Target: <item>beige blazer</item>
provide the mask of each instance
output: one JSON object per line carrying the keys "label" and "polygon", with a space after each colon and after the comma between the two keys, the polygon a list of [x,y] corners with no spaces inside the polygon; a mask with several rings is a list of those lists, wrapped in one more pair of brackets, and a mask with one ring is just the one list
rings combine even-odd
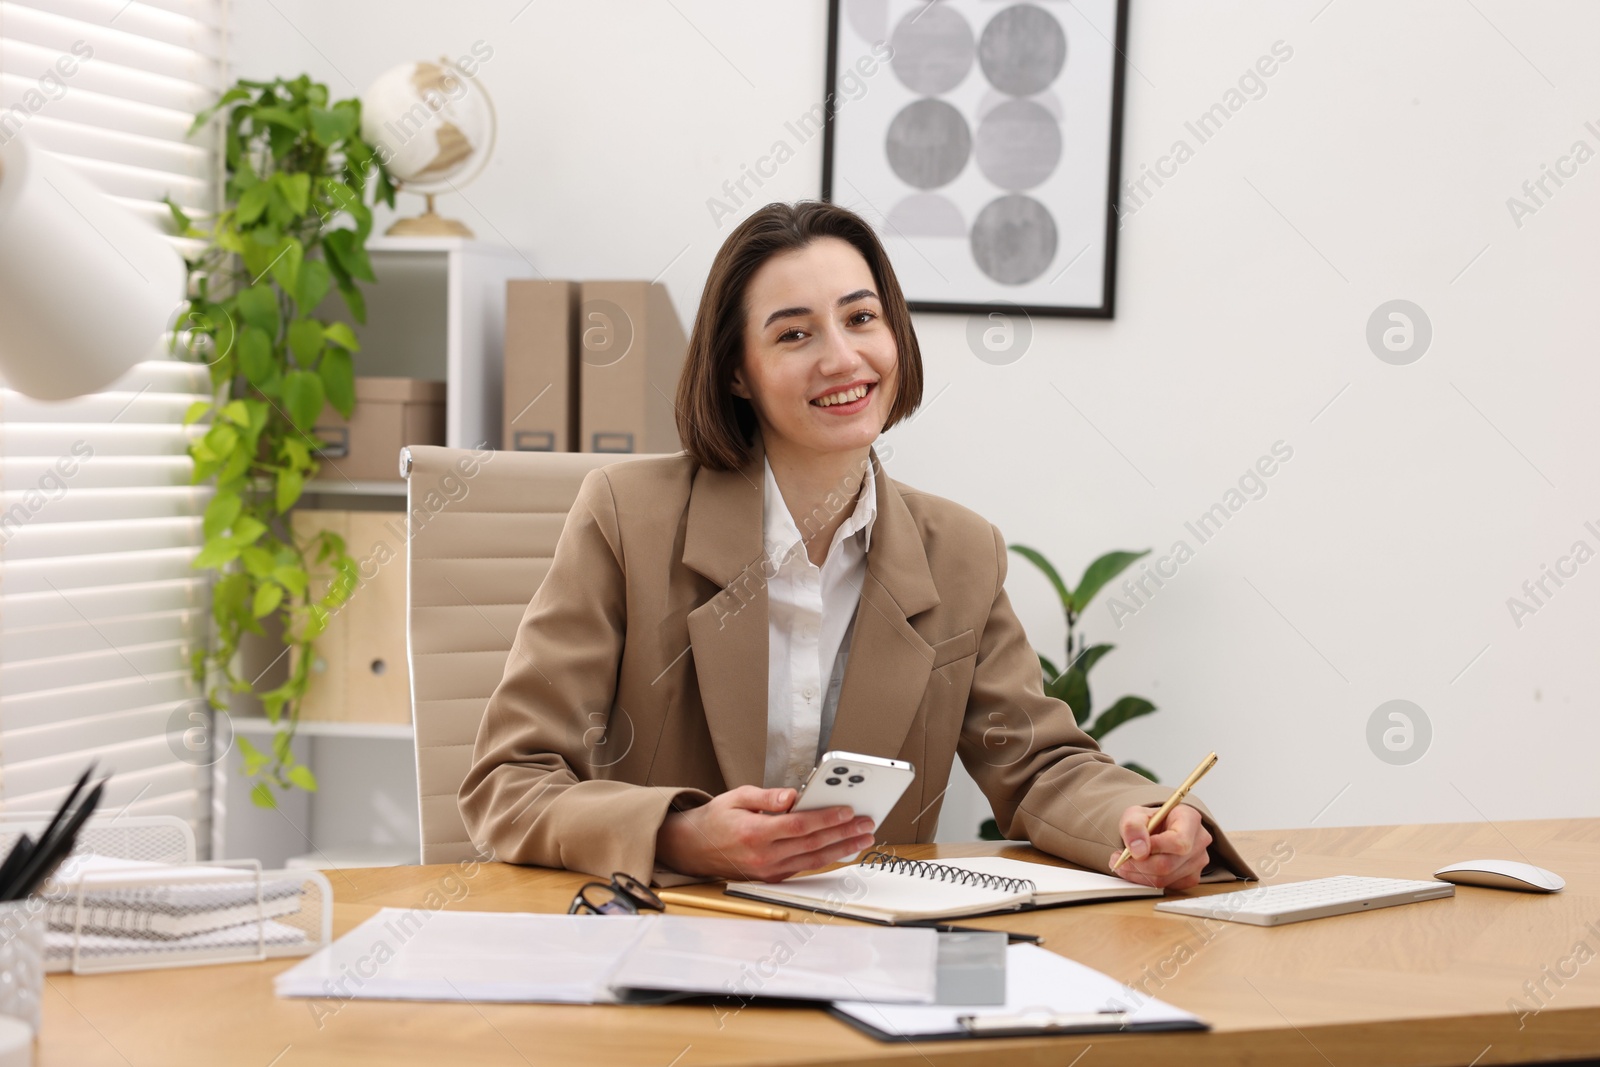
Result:
{"label": "beige blazer", "polygon": [[[763,572],[763,452],[760,438],[741,472],[702,469],[688,454],[621,462],[587,474],[563,529],[550,569],[523,617],[501,682],[487,707],[459,801],[472,840],[502,860],[595,873],[652,874],[657,831],[669,811],[695,806],[732,787],[763,782],[767,718],[768,608]],[[1105,870],[1112,850],[1120,846],[1119,816],[1131,804],[1161,804],[1171,791],[1116,765],[1078,728],[1068,706],[1043,694],[1039,662],[1005,594],[1008,550],[997,528],[965,507],[901,484],[885,474],[872,453],[878,508],[850,653],[828,748],[910,760],[918,777],[875,834],[887,844],[932,841],[953,761],[958,755],[983,790],[1005,835],[1092,869]],[[1213,837],[1212,858],[1243,878],[1255,876],[1197,800]]]}

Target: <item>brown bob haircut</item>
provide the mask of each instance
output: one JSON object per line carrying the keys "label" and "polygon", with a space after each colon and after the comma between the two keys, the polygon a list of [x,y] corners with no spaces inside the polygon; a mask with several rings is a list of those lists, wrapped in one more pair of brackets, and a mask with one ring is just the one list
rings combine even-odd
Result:
{"label": "brown bob haircut", "polygon": [[748,458],[757,421],[752,404],[731,392],[731,375],[744,359],[745,297],[749,281],[764,262],[772,256],[802,249],[821,238],[838,238],[855,247],[870,268],[883,313],[897,345],[898,390],[883,430],[888,430],[919,407],[923,389],[922,361],[906,302],[888,258],[870,225],[851,211],[827,202],[805,200],[790,204],[777,202],[766,205],[739,224],[724,242],[713,261],[699,305],[677,389],[676,424],[684,448],[700,465],[725,472],[740,469]]}

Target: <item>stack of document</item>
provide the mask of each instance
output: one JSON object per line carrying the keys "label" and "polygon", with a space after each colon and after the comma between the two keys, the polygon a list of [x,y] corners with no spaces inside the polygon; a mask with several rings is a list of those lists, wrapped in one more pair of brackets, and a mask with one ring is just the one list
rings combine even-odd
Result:
{"label": "stack of document", "polygon": [[294,945],[308,941],[306,930],[279,920],[301,911],[305,880],[299,874],[262,876],[258,870],[202,865],[171,865],[83,854],[70,860],[47,886],[44,898],[47,908],[46,958],[48,970],[68,966],[73,958],[146,957],[150,955]]}
{"label": "stack of document", "polygon": [[830,1001],[846,998],[888,1003],[933,1004],[936,992],[937,933],[926,929],[881,929],[676,916],[590,916],[383,909],[380,913],[276,978],[276,993],[283,997],[581,1003],[651,1002],[691,995],[788,998]]}

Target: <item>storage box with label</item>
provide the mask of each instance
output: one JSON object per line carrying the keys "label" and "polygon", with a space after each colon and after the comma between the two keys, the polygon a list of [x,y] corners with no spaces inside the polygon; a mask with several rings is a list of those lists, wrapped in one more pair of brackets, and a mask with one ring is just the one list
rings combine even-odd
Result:
{"label": "storage box with label", "polygon": [[323,461],[322,479],[333,481],[395,481],[399,479],[398,458],[402,447],[417,444],[443,445],[446,439],[445,382],[412,378],[362,377],[355,378],[356,404],[352,418],[346,422],[331,406],[326,407],[313,432],[325,445],[318,453]]}

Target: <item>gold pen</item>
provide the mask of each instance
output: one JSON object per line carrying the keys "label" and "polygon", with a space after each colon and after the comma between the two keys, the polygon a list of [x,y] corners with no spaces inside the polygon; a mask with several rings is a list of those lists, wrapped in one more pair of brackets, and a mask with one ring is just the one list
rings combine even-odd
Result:
{"label": "gold pen", "polygon": [[[1217,754],[1213,751],[1200,763],[1157,811],[1149,819],[1146,827],[1147,833],[1153,833],[1162,820],[1182,801],[1193,787],[1217,762]],[[1113,872],[1131,857],[1131,848],[1125,846],[1123,852],[1111,866]]]}
{"label": "gold pen", "polygon": [[750,917],[784,921],[788,921],[790,913],[785,909],[731,901],[669,890],[658,890],[656,894],[664,903]]}

